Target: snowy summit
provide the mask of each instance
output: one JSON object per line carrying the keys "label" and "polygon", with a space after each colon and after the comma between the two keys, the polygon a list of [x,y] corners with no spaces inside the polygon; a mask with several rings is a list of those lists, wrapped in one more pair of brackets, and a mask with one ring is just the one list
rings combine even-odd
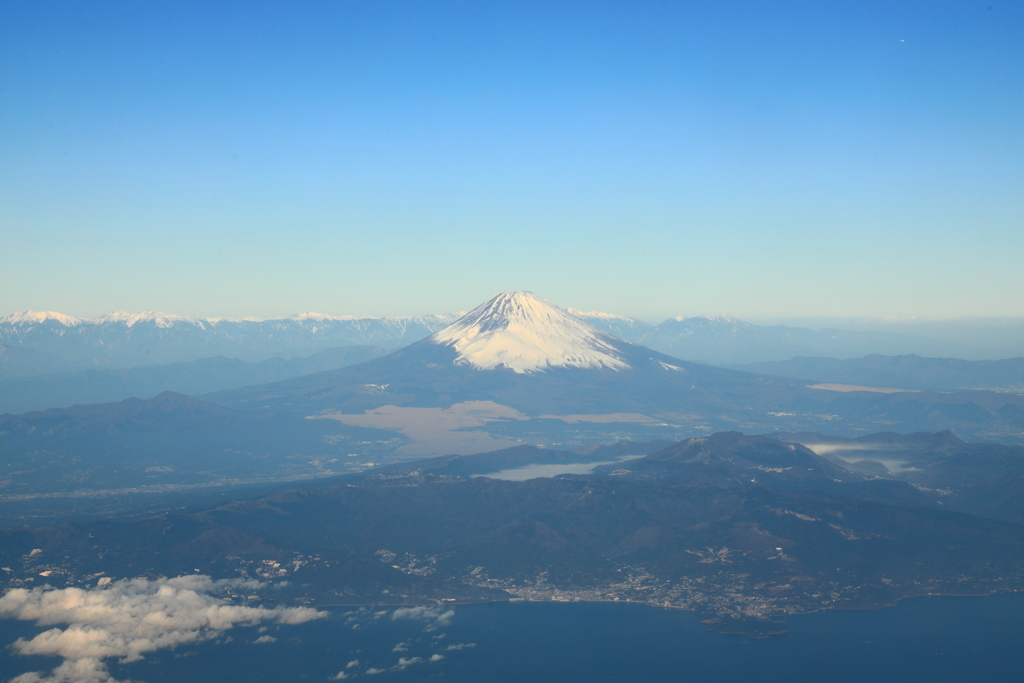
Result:
{"label": "snowy summit", "polygon": [[620,370],[630,368],[617,349],[618,340],[550,302],[529,292],[501,292],[454,323],[431,336],[429,342],[452,347],[457,353],[456,364],[467,364],[478,369],[508,368],[517,373],[541,372],[554,367],[605,368]]}

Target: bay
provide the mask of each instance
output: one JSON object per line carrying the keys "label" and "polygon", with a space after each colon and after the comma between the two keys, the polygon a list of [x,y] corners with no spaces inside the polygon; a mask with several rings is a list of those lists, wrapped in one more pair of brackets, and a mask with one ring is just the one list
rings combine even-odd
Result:
{"label": "bay", "polygon": [[[687,681],[713,683],[730,681],[849,682],[1024,681],[1024,593],[980,598],[931,597],[906,600],[897,606],[871,611],[833,611],[787,617],[788,634],[764,641],[707,632],[693,613],[623,603],[499,603],[425,609],[332,609],[328,619],[300,625],[233,629],[218,640],[147,655],[146,660],[125,665],[109,662],[113,677],[156,683],[187,680],[196,683],[231,681],[324,681],[343,674],[338,680],[492,682]],[[20,656],[5,647],[0,655],[0,678],[52,668],[55,660]],[[44,630],[26,622],[0,621],[0,637],[4,645]]]}

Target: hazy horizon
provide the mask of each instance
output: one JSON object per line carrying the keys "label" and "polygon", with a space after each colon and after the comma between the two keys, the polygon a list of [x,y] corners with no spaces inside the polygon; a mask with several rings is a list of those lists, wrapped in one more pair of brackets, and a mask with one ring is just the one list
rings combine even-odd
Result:
{"label": "hazy horizon", "polygon": [[[950,315],[940,316],[846,315],[821,316],[803,315],[763,315],[756,313],[740,316],[728,311],[689,310],[684,312],[640,313],[602,308],[585,310],[571,304],[554,301],[559,306],[584,314],[606,314],[630,319],[654,325],[673,318],[710,318],[729,317],[759,325],[782,325],[802,327],[834,327],[846,325],[856,328],[882,329],[899,326],[934,326],[962,324],[1010,325],[1024,323],[1024,313],[1016,315]],[[423,310],[398,313],[375,311],[352,310],[336,305],[327,310],[316,310],[301,306],[294,310],[258,315],[241,310],[231,314],[213,315],[193,311],[165,310],[148,307],[132,310],[109,308],[95,308],[84,314],[48,307],[0,311],[0,318],[28,312],[41,313],[56,313],[87,321],[115,313],[141,314],[146,312],[201,319],[269,320],[312,313],[336,317],[372,318],[459,314],[472,309],[476,305],[468,305],[459,309],[441,310]]]}

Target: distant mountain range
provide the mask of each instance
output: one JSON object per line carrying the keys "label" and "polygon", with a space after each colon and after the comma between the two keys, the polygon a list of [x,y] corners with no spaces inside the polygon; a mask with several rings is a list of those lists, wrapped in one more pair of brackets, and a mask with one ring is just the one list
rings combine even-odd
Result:
{"label": "distant mountain range", "polygon": [[575,312],[579,316],[594,326],[625,340],[643,345],[674,357],[714,364],[733,364],[782,360],[801,355],[810,355],[849,358],[873,353],[894,354],[948,355],[955,350],[951,345],[924,337],[894,333],[868,332],[837,329],[813,329],[778,325],[772,326],[755,325],[731,316],[672,318],[654,326],[626,318],[605,314]]}
{"label": "distant mountain range", "polygon": [[938,391],[986,390],[1012,391],[1024,394],[1024,357],[990,361],[969,361],[951,358],[924,358],[916,355],[892,356],[870,355],[862,358],[844,359],[812,357],[797,357],[784,361],[752,363],[727,366],[739,370],[817,382],[825,382],[866,386]]}
{"label": "distant mountain range", "polygon": [[[218,356],[257,363],[274,357],[306,356],[334,347],[364,345],[393,349],[403,347],[433,334],[457,319],[460,314],[378,318],[307,313],[271,320],[195,318],[152,312],[133,314],[118,312],[92,319],[80,319],[58,313],[25,311],[0,318],[0,379],[93,369],[116,369],[186,362]],[[927,338],[900,334],[754,325],[728,316],[676,318],[654,325],[612,314],[571,311],[577,317],[616,337],[679,358],[712,364],[741,363],[784,360],[797,356],[855,357],[871,353],[893,354],[952,355],[957,349]]]}
{"label": "distant mountain range", "polygon": [[57,313],[24,312],[0,318],[0,376],[13,377],[89,369],[122,368],[185,362],[217,356],[257,362],[276,357],[306,356],[334,347],[366,345],[392,349],[405,346],[443,328],[458,318],[459,314],[433,315],[413,317],[338,317],[314,313],[305,313],[272,320],[194,318],[150,312],[137,314],[115,313],[93,319],[79,319]]}

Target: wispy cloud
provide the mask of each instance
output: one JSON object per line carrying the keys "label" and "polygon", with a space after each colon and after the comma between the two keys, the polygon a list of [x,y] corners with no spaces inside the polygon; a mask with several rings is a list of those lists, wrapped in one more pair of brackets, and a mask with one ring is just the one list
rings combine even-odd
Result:
{"label": "wispy cloud", "polygon": [[[327,613],[308,608],[283,607],[269,608],[233,605],[215,594],[230,588],[254,589],[264,585],[254,581],[216,580],[202,574],[159,580],[136,579],[119,581],[91,589],[38,587],[31,590],[13,588],[0,599],[0,617],[32,621],[41,626],[64,624],[66,628],[52,628],[28,640],[21,638],[11,646],[18,654],[62,657],[65,661],[47,675],[35,672],[16,677],[10,683],[104,683],[114,681],[103,660],[117,657],[123,664],[143,659],[146,653],[215,638],[235,626],[250,626],[265,622],[297,624],[324,617]],[[273,637],[263,636],[255,642],[273,642]]]}
{"label": "wispy cloud", "polygon": [[[335,675],[329,678],[329,680],[341,680],[346,679],[351,677],[345,670],[341,670]],[[352,669],[359,666],[361,664],[360,660],[356,659],[348,662],[345,669]]]}
{"label": "wispy cloud", "polygon": [[418,619],[428,621],[427,625],[424,630],[428,632],[433,631],[440,627],[449,625],[455,613],[454,610],[449,610],[443,612],[441,608],[434,606],[417,606],[409,608],[398,608],[392,614],[392,620],[409,619]]}
{"label": "wispy cloud", "polygon": [[411,665],[420,663],[423,661],[421,657],[413,657],[409,658],[401,657],[393,668],[397,670],[402,670]]}

